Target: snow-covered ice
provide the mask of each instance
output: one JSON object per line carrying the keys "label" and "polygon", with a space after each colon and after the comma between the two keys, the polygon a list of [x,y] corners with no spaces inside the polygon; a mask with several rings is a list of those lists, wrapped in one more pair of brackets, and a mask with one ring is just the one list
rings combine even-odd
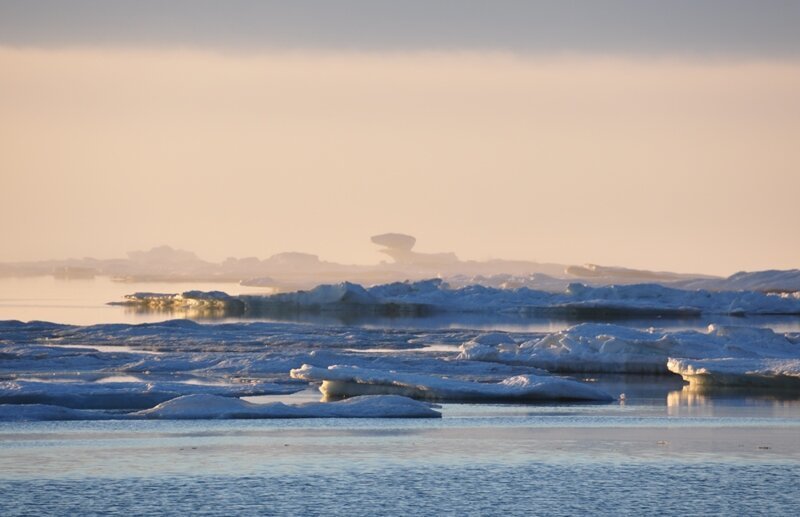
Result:
{"label": "snow-covered ice", "polygon": [[305,365],[291,371],[291,377],[314,382],[321,382],[320,391],[328,398],[348,397],[369,394],[396,394],[423,400],[452,401],[611,401],[612,397],[601,390],[586,384],[553,376],[533,375],[523,375],[507,378],[497,383],[481,383],[435,376],[372,370],[349,366],[334,365],[326,368]]}
{"label": "snow-covered ice", "polygon": [[256,404],[238,399],[211,395],[196,394],[179,397],[163,403],[153,408],[131,414],[132,417],[164,419],[231,419],[258,418],[265,419],[288,418],[438,418],[442,415],[429,405],[406,397],[394,395],[378,395],[354,397],[343,401],[312,403],[289,405],[279,402],[263,404]]}

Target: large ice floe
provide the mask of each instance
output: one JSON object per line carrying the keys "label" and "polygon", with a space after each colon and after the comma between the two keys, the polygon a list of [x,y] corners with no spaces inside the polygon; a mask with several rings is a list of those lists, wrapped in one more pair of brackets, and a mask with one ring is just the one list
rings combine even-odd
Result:
{"label": "large ice floe", "polygon": [[289,405],[278,402],[262,404],[256,404],[238,399],[208,395],[186,395],[163,403],[153,408],[131,414],[132,417],[167,419],[238,419],[321,418],[438,418],[442,415],[429,405],[404,396],[386,395],[360,396],[341,401]]}
{"label": "large ice floe", "polygon": [[320,390],[326,398],[337,398],[371,394],[395,394],[417,399],[441,401],[509,401],[523,402],[544,401],[611,401],[612,397],[600,389],[575,381],[547,375],[522,375],[508,378],[496,383],[482,383],[435,376],[371,370],[356,367],[335,365],[325,368],[304,365],[291,371],[292,378],[321,383]]}
{"label": "large ice floe", "polygon": [[116,412],[76,409],[53,405],[33,404],[0,404],[0,421],[51,421],[64,420],[153,419],[188,420],[213,419],[286,419],[309,418],[438,418],[442,416],[432,405],[397,395],[380,395],[356,397],[342,401],[298,404],[292,405],[278,402],[257,404],[235,398],[204,394],[194,394],[177,397],[145,410],[133,412]]}
{"label": "large ice floe", "polygon": [[800,314],[800,297],[792,294],[772,294],[756,291],[717,291],[678,289],[657,284],[616,285],[593,287],[578,283],[569,284],[561,293],[536,290],[525,287],[508,289],[471,285],[455,289],[438,279],[415,282],[399,282],[366,288],[360,285],[347,282],[333,285],[321,285],[311,290],[269,295],[252,295],[230,296],[224,293],[187,292],[180,294],[139,293],[128,296],[125,303],[143,308],[183,308],[193,306],[208,306],[231,310],[234,314],[289,312],[344,312],[417,316],[440,312],[475,313],[508,313],[549,316],[594,317],[689,317],[704,314],[726,314],[730,315],[763,314],[783,315]]}

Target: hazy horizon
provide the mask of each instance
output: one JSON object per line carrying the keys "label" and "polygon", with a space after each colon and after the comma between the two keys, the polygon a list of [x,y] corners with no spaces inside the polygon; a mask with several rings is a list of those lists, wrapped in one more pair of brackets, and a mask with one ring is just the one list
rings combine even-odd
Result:
{"label": "hazy horizon", "polygon": [[95,2],[4,2],[0,2],[0,226],[4,239],[0,262],[81,257],[112,258],[163,244],[193,251],[210,261],[299,250],[341,263],[372,264],[384,259],[368,237],[393,230],[417,236],[419,252],[454,252],[463,260],[497,258],[573,264],[591,263],[657,270],[728,275],[739,270],[800,268],[800,209],[800,39],[793,33],[800,20],[800,7],[790,2],[677,2],[666,8],[655,2],[502,2],[503,8],[486,9],[484,4],[356,2],[328,5],[237,1],[222,14],[214,3]]}

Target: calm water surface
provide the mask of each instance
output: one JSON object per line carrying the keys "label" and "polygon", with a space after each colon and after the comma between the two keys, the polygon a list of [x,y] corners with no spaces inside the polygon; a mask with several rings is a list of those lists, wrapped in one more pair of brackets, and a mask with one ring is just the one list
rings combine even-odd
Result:
{"label": "calm water surface", "polygon": [[637,405],[509,406],[444,405],[442,420],[322,420],[139,422],[122,421],[21,423],[0,425],[0,510],[3,515],[185,514],[230,515],[279,514],[304,515],[402,515],[415,514],[482,515],[667,514],[796,515],[800,507],[800,411],[790,403],[785,411],[755,415],[735,403],[727,417],[664,413],[663,407],[639,400]]}

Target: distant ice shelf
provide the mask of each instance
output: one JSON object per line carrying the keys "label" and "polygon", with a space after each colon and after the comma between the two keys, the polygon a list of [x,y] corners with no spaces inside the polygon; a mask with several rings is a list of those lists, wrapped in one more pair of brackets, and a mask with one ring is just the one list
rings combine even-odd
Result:
{"label": "distant ice shelf", "polygon": [[330,285],[321,285],[311,290],[267,295],[251,295],[231,296],[225,293],[190,291],[178,294],[138,293],[127,296],[125,302],[111,302],[153,309],[193,309],[226,310],[232,314],[296,312],[336,312],[418,316],[441,312],[472,313],[523,314],[539,316],[604,317],[691,317],[706,314],[745,315],[800,315],[800,295],[796,293],[766,293],[758,291],[714,291],[681,289],[655,284],[640,284],[593,287],[578,283],[569,284],[562,292],[550,292],[525,288],[506,289],[473,285],[453,289],[440,279],[415,282],[399,282],[368,287],[348,282]]}

